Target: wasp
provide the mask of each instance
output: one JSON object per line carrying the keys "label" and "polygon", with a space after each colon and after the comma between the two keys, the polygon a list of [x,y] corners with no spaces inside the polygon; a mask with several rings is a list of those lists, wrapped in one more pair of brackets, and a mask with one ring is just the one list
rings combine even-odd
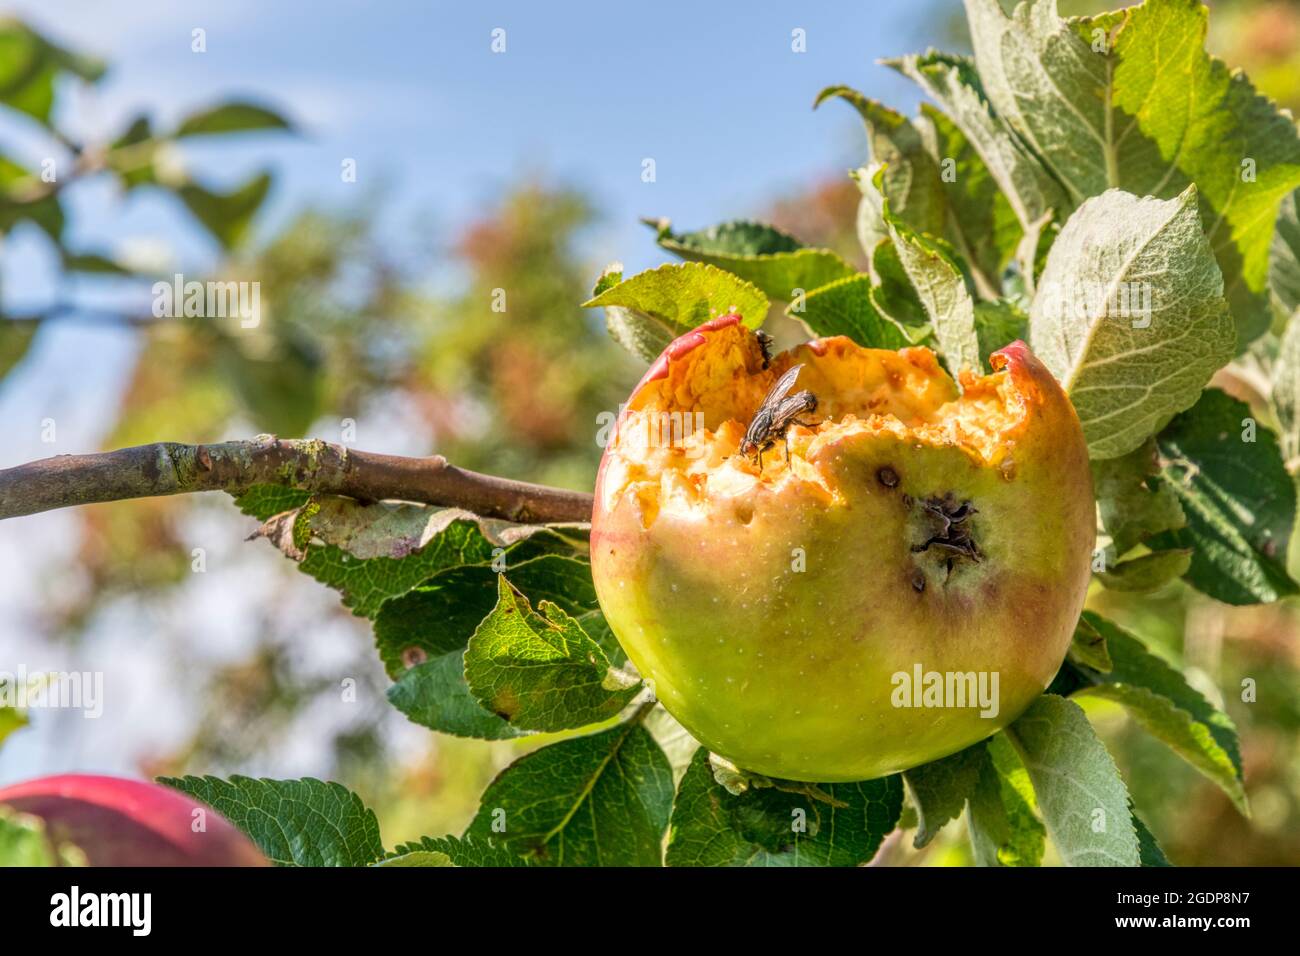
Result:
{"label": "wasp", "polygon": [[788,395],[804,365],[800,364],[792,367],[781,376],[766,394],[749,425],[739,447],[740,453],[745,456],[757,456],[761,472],[763,453],[775,445],[778,439],[785,439],[788,462],[789,458],[788,430],[791,424],[811,425],[798,417],[803,414],[815,412],[819,401],[810,390],[803,390]]}

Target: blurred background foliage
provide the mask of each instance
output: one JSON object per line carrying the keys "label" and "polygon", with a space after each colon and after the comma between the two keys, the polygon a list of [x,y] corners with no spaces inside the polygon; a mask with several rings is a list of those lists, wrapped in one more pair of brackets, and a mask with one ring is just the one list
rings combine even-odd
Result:
{"label": "blurred background foliage", "polygon": [[[146,289],[169,270],[77,247],[66,231],[61,192],[73,179],[107,177],[123,192],[161,190],[208,232],[221,253],[209,278],[261,282],[261,322],[255,330],[213,320],[157,319],[146,308],[110,309],[56,296],[45,311],[0,315],[0,376],[16,367],[48,322],[118,322],[133,328],[141,344],[104,445],[109,448],[164,439],[206,441],[268,432],[366,444],[370,421],[398,422],[407,453],[441,453],[465,467],[576,488],[590,488],[601,450],[594,441],[599,412],[613,410],[642,372],[580,305],[604,262],[583,261],[577,241],[601,215],[594,200],[574,186],[538,175],[513,188],[468,227],[450,234],[426,227],[396,243],[377,223],[401,198],[371,193],[349,208],[305,207],[268,236],[253,227],[274,179],[268,170],[226,190],[203,185],[185,171],[183,144],[192,138],[295,134],[291,119],[246,100],[205,108],[165,130],[143,115],[102,143],[76,143],[53,124],[55,97],[68,85],[96,83],[105,65],[52,44],[19,21],[0,21],[0,103],[46,130],[61,174],[52,183],[0,153],[0,243],[17,230],[39,230],[56,250],[69,289],[81,275]],[[368,626],[260,545],[240,543],[252,524],[224,500],[157,499],[78,509],[76,560],[35,625],[45,639],[74,647],[123,604],[172,634],[163,671],[188,689],[187,740],[138,760],[141,775],[246,773],[286,776],[284,755],[311,742],[297,764],[311,774],[341,781],[377,810],[388,843],[462,828],[489,779],[527,744],[460,740],[411,726],[388,705]],[[1094,592],[1090,604],[1141,636],[1229,712],[1239,727],[1253,820],[1240,818],[1224,793],[1142,732],[1116,707],[1089,705],[1144,815],[1172,860],[1180,865],[1294,863],[1300,853],[1300,624],[1294,601],[1267,607],[1228,609],[1175,584],[1151,596]],[[1284,105],[1300,106],[1300,2],[1236,0],[1213,3],[1211,47]],[[252,636],[239,656],[207,658],[186,648],[196,526],[205,541],[230,541],[227,561],[251,567],[265,585],[253,597]],[[847,177],[830,177],[778,197],[752,214],[862,264],[853,224],[860,191]],[[960,827],[951,827],[922,852],[911,849],[909,833],[891,836],[877,861],[903,865],[970,862]],[[958,3],[933,38],[939,47],[968,48]],[[450,288],[431,288],[426,278],[450,259],[463,277]],[[340,674],[357,681],[356,702],[340,708]],[[1062,13],[1094,13],[1109,5],[1061,0]],[[800,330],[776,313],[771,327],[786,342]],[[1257,682],[1257,703],[1240,701],[1245,679]]]}

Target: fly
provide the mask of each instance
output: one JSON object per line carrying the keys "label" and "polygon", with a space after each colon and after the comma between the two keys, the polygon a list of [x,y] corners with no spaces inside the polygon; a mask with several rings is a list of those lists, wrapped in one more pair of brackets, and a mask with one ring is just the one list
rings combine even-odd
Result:
{"label": "fly", "polygon": [[809,389],[789,394],[803,366],[799,364],[793,367],[783,374],[766,394],[747,429],[746,433],[739,446],[740,453],[745,456],[757,456],[761,472],[763,453],[775,445],[778,438],[786,441],[787,461],[789,461],[788,428],[793,424],[807,425],[812,424],[799,420],[800,415],[815,412],[819,401]]}

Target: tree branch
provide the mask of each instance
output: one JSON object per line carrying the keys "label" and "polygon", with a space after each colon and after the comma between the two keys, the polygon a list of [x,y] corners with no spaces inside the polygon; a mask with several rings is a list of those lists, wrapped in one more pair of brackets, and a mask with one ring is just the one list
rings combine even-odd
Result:
{"label": "tree branch", "polygon": [[95,454],[58,456],[0,470],[0,520],[75,505],[204,491],[224,491],[237,494],[257,484],[268,484],[371,501],[393,499],[464,508],[480,515],[520,522],[562,522],[591,520],[592,495],[476,473],[449,464],[443,457],[412,458],[357,451],[319,440],[281,440],[268,435],[251,440],[197,445],[163,442]]}

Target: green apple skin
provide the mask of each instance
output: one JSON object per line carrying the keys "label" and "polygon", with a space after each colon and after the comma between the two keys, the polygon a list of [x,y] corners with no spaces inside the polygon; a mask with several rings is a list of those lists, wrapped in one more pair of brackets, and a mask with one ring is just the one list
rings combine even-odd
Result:
{"label": "green apple skin", "polygon": [[[1065,656],[1086,594],[1095,535],[1095,504],[1086,448],[1075,410],[1049,371],[1018,341],[993,356],[994,373],[979,381],[963,376],[967,397],[999,388],[1019,420],[1005,431],[995,465],[954,444],[904,440],[892,434],[852,434],[818,448],[809,462],[837,492],[832,503],[817,486],[794,482],[709,498],[692,514],[657,513],[649,523],[639,498],[616,486],[615,447],[607,448],[597,484],[591,546],[594,581],[603,612],[625,651],[671,714],[709,750],[756,774],[798,781],[835,782],[870,779],[918,766],[975,744],[1013,721],[1046,689]],[[718,362],[738,361],[737,376],[770,376],[743,327],[725,319],[712,321],[672,344],[632,395],[632,407],[681,363],[700,362],[700,375],[716,375]],[[996,715],[975,706],[905,707],[900,674],[914,675],[921,672],[997,674]],[[978,509],[967,525],[982,557],[957,560],[949,571],[942,549],[914,550],[929,534],[923,502],[947,495]],[[839,337],[800,346],[773,366],[803,362],[817,379],[819,363],[862,359],[860,347]],[[927,350],[908,349],[912,365],[933,365],[934,387],[958,391]]]}

